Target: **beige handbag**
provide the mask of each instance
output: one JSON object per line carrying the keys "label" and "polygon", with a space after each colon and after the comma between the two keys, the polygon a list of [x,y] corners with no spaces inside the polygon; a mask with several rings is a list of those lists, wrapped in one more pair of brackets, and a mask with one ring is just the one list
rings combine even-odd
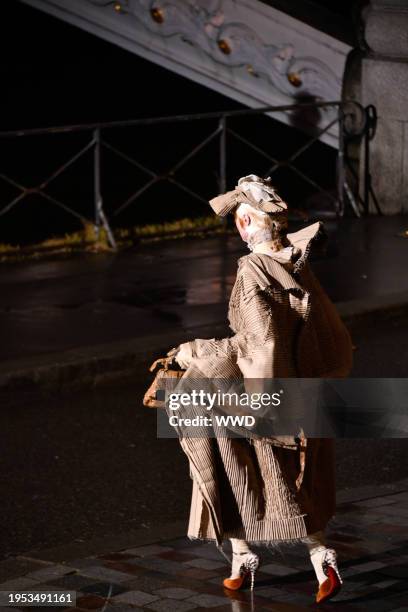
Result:
{"label": "beige handbag", "polygon": [[163,389],[164,385],[159,382],[166,378],[181,378],[185,371],[178,366],[174,361],[173,357],[166,357],[164,358],[160,358],[153,362],[149,369],[152,372],[158,367],[155,377],[145,394],[143,400],[143,405],[150,408],[165,408],[165,401],[157,397],[157,393],[158,389]]}

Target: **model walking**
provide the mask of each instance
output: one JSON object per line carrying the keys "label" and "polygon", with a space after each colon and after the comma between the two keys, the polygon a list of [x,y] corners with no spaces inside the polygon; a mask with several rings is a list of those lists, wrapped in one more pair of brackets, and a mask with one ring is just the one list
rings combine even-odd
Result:
{"label": "model walking", "polygon": [[[333,305],[313,274],[307,261],[311,247],[321,228],[318,222],[292,234],[286,234],[287,207],[268,180],[250,175],[240,179],[236,189],[209,201],[217,215],[234,214],[237,230],[252,252],[239,259],[236,281],[231,294],[228,314],[233,336],[222,339],[198,339],[182,344],[168,353],[186,370],[185,377],[227,378],[232,377],[256,378],[321,377],[330,378],[347,376],[351,368],[352,351],[350,338]],[[302,542],[307,546],[318,582],[316,602],[326,601],[338,592],[342,583],[336,561],[336,552],[325,545],[324,530],[335,510],[334,443],[332,439],[299,439],[286,437],[265,439],[182,437],[181,444],[189,460],[193,487],[188,534],[191,538],[215,541],[218,545],[230,538],[233,553],[231,575],[223,581],[226,588],[238,590],[249,580],[252,588],[260,560],[249,545]]]}

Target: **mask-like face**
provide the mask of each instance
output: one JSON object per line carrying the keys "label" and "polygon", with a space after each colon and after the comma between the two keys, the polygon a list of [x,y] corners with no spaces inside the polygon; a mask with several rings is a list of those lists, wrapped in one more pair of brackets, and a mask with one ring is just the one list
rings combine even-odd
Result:
{"label": "mask-like face", "polygon": [[234,214],[235,224],[240,235],[243,241],[248,242],[248,228],[251,222],[251,219],[249,215],[245,213],[242,215],[238,215],[236,211]]}

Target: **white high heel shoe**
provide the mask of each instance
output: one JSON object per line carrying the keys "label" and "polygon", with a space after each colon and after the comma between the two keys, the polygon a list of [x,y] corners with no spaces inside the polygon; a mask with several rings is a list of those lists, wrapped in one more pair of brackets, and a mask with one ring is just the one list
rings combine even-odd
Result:
{"label": "white high heel shoe", "polygon": [[334,597],[340,590],[343,583],[337,565],[337,556],[334,549],[324,549],[323,551],[319,551],[311,555],[311,560],[317,575],[322,568],[325,576],[327,576],[326,580],[319,584],[319,588],[316,597],[316,603],[322,603]]}
{"label": "white high heel shoe", "polygon": [[259,566],[259,557],[254,553],[233,553],[233,555],[242,557],[242,562],[239,569],[239,576],[236,578],[228,578],[223,581],[223,586],[228,589],[233,590],[239,590],[244,585],[248,578],[250,579],[250,589],[253,591],[255,574]]}

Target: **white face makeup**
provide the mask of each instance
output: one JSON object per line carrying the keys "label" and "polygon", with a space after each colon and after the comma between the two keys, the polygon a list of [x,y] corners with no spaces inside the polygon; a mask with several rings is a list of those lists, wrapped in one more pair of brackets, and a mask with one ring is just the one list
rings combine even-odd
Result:
{"label": "white face makeup", "polygon": [[251,224],[251,218],[247,213],[239,214],[236,210],[234,216],[236,226],[241,237],[243,241],[248,242],[248,229]]}

